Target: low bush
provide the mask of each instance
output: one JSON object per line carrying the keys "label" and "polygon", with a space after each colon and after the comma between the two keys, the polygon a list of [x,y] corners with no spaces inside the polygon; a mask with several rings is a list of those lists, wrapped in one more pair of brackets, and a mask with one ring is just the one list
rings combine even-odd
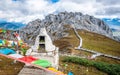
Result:
{"label": "low bush", "polygon": [[100,62],[92,61],[86,59],[74,57],[65,57],[63,60],[63,62],[69,62],[82,65],[87,66],[91,66],[97,68],[99,70],[109,74],[110,75],[120,75],[120,65],[118,64],[109,64],[104,62]]}

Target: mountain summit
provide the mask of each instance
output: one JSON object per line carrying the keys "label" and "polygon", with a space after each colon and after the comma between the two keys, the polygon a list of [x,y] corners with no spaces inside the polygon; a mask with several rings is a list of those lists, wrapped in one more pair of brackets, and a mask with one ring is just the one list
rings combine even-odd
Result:
{"label": "mountain summit", "polygon": [[[55,14],[51,14],[45,17],[46,18],[42,20],[38,19],[34,21],[28,23],[28,25],[24,28],[20,30],[20,34],[21,36],[24,40],[25,41],[29,43],[33,44],[34,39],[35,41],[35,35],[36,37],[39,33],[40,27],[45,27],[49,35],[51,36],[52,40],[56,40],[56,39],[64,37],[68,35],[70,35],[65,31],[71,29],[71,27],[73,24],[76,29],[81,29],[86,30],[92,32],[98,33],[99,34],[104,35],[110,38],[113,38],[113,35],[111,30],[107,24],[103,21],[99,19],[92,16],[86,15],[81,14],[83,13],[78,12],[72,13],[74,12],[62,12],[60,13],[53,15]],[[25,39],[30,39],[28,40]]]}
{"label": "mountain summit", "polygon": [[1,20],[0,18],[0,28],[8,30],[17,30],[25,26],[25,24],[18,22],[8,22],[4,20]]}

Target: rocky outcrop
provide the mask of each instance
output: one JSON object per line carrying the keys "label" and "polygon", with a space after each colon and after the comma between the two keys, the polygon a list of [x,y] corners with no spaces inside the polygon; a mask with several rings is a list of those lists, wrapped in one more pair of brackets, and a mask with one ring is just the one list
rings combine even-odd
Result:
{"label": "rocky outcrop", "polygon": [[40,30],[40,26],[41,20],[38,19],[29,23],[28,24],[25,28],[23,28],[20,30],[19,31],[20,36],[24,41],[25,42],[29,44],[29,45],[33,45],[37,36],[38,35]]}
{"label": "rocky outcrop", "polygon": [[83,13],[78,12],[72,13],[74,12],[61,12],[61,13],[54,15],[55,14],[51,14],[45,17],[46,18],[42,20],[38,19],[34,21],[28,23],[28,25],[24,28],[19,31],[20,33],[20,35],[24,41],[31,45],[33,45],[35,40],[35,37],[39,34],[40,28],[41,27],[45,27],[49,35],[51,36],[52,40],[55,40],[66,36],[69,35],[67,32],[64,31],[71,29],[71,25],[75,25],[73,26],[77,29],[82,29],[86,30],[100,34],[104,35],[108,37],[113,38],[112,32],[107,24],[103,21],[92,16],[86,15],[81,14]]}

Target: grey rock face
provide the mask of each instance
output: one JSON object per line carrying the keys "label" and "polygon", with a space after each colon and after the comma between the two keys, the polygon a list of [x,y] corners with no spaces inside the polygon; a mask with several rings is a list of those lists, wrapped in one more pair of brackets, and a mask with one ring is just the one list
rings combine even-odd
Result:
{"label": "grey rock face", "polygon": [[25,42],[29,44],[29,45],[33,45],[36,37],[39,33],[40,29],[40,26],[41,20],[37,19],[37,20],[31,22],[30,21],[26,27],[20,30],[19,31],[20,36],[24,41]]}
{"label": "grey rock face", "polygon": [[44,27],[42,26],[46,27],[46,29],[49,35],[51,36],[52,40],[55,40],[66,36],[69,35],[69,34],[64,31],[71,29],[71,25],[74,25],[76,29],[82,29],[86,30],[100,34],[104,35],[108,37],[113,38],[112,32],[107,24],[101,20],[96,18],[92,16],[86,15],[81,14],[83,13],[78,12],[72,13],[74,12],[62,12],[56,15],[52,14],[51,14],[45,17],[45,19],[41,21],[41,20],[38,19],[34,21],[28,23],[28,25],[24,28],[19,31],[20,33],[20,35],[24,41],[31,45],[35,44],[34,43],[35,38],[39,33],[40,27]]}

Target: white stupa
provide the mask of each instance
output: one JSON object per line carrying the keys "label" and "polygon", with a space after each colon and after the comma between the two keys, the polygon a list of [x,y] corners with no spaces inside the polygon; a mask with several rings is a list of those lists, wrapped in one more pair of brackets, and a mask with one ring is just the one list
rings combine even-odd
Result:
{"label": "white stupa", "polygon": [[[36,49],[33,50],[35,51],[42,52],[49,52],[54,51],[56,47],[54,46],[50,37],[47,33],[45,28],[41,28],[40,31],[40,32],[36,39],[34,47],[35,45]],[[40,50],[41,50],[42,51],[40,51]]]}
{"label": "white stupa", "polygon": [[58,47],[55,46],[55,44],[54,46],[50,37],[47,33],[46,29],[45,28],[41,28],[40,31],[39,35],[36,37],[35,44],[27,51],[26,55],[31,55],[41,59],[45,59],[51,62],[53,67],[55,67],[57,70],[58,66],[59,58],[58,51]]}

